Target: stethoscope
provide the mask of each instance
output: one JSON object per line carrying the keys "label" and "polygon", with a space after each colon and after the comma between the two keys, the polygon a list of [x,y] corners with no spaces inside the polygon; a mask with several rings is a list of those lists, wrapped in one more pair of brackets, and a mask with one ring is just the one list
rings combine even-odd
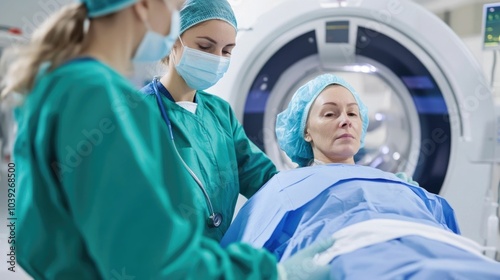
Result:
{"label": "stethoscope", "polygon": [[[177,154],[184,166],[198,185],[202,191],[205,197],[207,204],[209,208],[209,216],[207,220],[208,226],[217,228],[221,225],[223,217],[221,213],[216,213],[213,208],[210,198],[207,192],[202,183],[193,171],[189,167],[183,159],[179,153],[175,144],[172,127],[165,108],[161,98],[160,92],[158,90],[158,79],[154,77],[153,82],[153,87],[157,102],[163,119],[169,128],[170,136],[172,140],[174,148]],[[166,95],[167,98],[173,100],[169,92],[170,97]]]}

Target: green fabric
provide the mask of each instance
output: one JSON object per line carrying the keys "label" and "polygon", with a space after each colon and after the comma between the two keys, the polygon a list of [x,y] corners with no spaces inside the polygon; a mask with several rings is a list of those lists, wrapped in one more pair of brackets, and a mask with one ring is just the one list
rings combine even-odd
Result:
{"label": "green fabric", "polygon": [[79,0],[86,5],[88,13],[88,18],[92,18],[104,16],[112,13],[117,12],[134,4],[138,1],[136,0]]}
{"label": "green fabric", "polygon": [[157,109],[144,101],[124,78],[103,64],[91,60],[67,64],[40,78],[23,106],[16,111],[19,127],[14,156],[18,172],[16,241],[17,261],[34,279],[132,279],[211,279],[276,279],[276,259],[267,252],[251,248],[245,244],[234,244],[223,250],[215,240],[203,237],[204,221],[202,215],[184,215],[184,209],[194,209],[195,201],[203,199],[188,173],[183,169],[164,126],[157,125],[162,121]]}
{"label": "green fabric", "polygon": [[[197,105],[196,114],[191,113],[174,102],[162,95],[162,100],[172,125],[174,139],[179,153],[187,164],[202,182],[212,202],[215,212],[223,213],[223,221],[220,227],[216,228],[205,227],[205,235],[219,241],[227,230],[234,214],[234,210],[239,193],[249,198],[277,172],[276,168],[270,159],[254,144],[247,137],[242,126],[237,119],[228,102],[214,95],[201,91],[197,91],[196,96]],[[197,197],[198,215],[208,216],[208,207],[205,198],[201,196],[202,192],[198,187],[197,192],[201,195]],[[157,106],[156,95],[144,95],[152,106]]]}
{"label": "green fabric", "polygon": [[230,24],[237,32],[237,21],[234,13],[232,8],[230,4],[227,0],[186,0],[184,5],[180,12],[181,26],[180,30],[180,34],[182,34],[187,30],[192,27],[203,22],[216,19],[224,21]]}

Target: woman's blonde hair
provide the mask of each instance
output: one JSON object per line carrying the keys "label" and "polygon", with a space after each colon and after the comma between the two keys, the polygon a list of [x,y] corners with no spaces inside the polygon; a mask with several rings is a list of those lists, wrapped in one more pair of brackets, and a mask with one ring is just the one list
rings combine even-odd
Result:
{"label": "woman's blonde hair", "polygon": [[42,63],[49,63],[49,71],[56,68],[66,61],[78,55],[84,47],[84,43],[85,31],[84,24],[87,17],[87,10],[85,4],[72,4],[64,7],[57,12],[44,22],[34,33],[29,43],[25,46],[21,46],[17,58],[10,67],[5,78],[5,87],[0,95],[4,98],[8,93],[15,93],[26,94],[32,90],[37,75]]}

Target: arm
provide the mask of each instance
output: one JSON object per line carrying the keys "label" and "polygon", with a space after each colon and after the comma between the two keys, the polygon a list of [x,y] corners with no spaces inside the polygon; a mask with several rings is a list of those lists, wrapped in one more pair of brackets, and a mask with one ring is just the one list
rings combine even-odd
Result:
{"label": "arm", "polygon": [[400,178],[411,185],[412,191],[420,197],[424,202],[428,210],[432,213],[435,218],[440,224],[445,225],[452,231],[457,234],[460,234],[460,230],[456,218],[454,211],[450,204],[442,197],[438,195],[430,193],[423,188],[419,187],[418,183],[411,179],[407,179],[405,174],[403,179],[400,175],[396,174]]}
{"label": "arm", "polygon": [[440,206],[441,210],[435,214],[437,218],[441,218],[439,219],[444,220],[444,222],[448,227],[452,231],[457,234],[461,234],[459,227],[454,211],[450,204],[443,198],[439,196],[436,195],[437,200],[440,202],[441,208]]}
{"label": "arm", "polygon": [[249,199],[254,194],[270,179],[278,172],[272,161],[247,137],[243,127],[236,118],[233,111],[230,108],[230,118],[233,128],[234,146],[237,158],[238,169],[240,188],[240,193]]}
{"label": "arm", "polygon": [[[55,154],[59,165],[58,174],[60,191],[54,191],[64,202],[56,208],[59,214],[51,216],[67,216],[76,229],[87,252],[102,278],[111,279],[121,273],[141,279],[243,279],[248,278],[273,279],[277,277],[276,261],[273,256],[261,250],[257,250],[243,244],[238,244],[222,249],[217,243],[202,236],[203,224],[201,215],[184,210],[195,209],[194,199],[196,187],[173,151],[168,134],[155,110],[144,102],[137,102],[129,107],[130,100],[126,101],[126,94],[103,83],[76,93],[74,87],[67,90],[73,96],[66,103],[57,118],[51,118],[57,127],[55,141],[40,144],[37,157],[50,158],[49,151],[40,147],[57,144]],[[51,232],[59,232],[56,222]],[[85,112],[76,118],[74,112]],[[64,262],[56,262],[53,266],[64,265]]]}

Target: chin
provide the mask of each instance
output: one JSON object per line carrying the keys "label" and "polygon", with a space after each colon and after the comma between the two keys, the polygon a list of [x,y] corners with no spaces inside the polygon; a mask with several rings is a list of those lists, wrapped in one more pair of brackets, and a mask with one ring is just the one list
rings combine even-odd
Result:
{"label": "chin", "polygon": [[354,158],[355,152],[354,154],[354,150],[345,150],[341,151],[337,151],[331,154],[330,158],[334,158],[338,160],[341,159],[347,159]]}
{"label": "chin", "polygon": [[343,149],[341,150],[343,151],[339,151],[340,153],[338,154],[342,154],[345,157],[354,157],[354,155],[360,150],[353,147],[347,147]]}

